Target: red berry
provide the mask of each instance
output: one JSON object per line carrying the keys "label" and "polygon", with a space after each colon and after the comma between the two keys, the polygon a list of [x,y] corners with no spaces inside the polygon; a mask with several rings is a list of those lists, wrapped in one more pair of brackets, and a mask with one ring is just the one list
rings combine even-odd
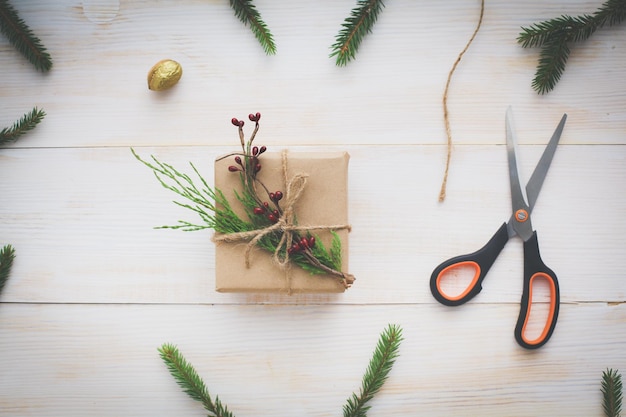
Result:
{"label": "red berry", "polygon": [[283,193],[281,191],[277,191],[274,193],[274,197],[275,201],[280,201],[283,197]]}
{"label": "red berry", "polygon": [[228,170],[231,172],[236,172],[241,171],[240,168],[231,165],[231,166],[228,167]]}
{"label": "red berry", "polygon": [[311,236],[308,241],[308,246],[312,248],[315,244],[315,237]]}
{"label": "red berry", "polygon": [[249,117],[248,115],[250,121],[254,121],[252,122],[256,121],[256,119],[255,115],[251,113],[250,115],[249,113]]}
{"label": "red berry", "polygon": [[242,165],[242,161],[240,157],[238,156],[237,155],[234,159],[237,164]]}
{"label": "red berry", "polygon": [[269,214],[268,216],[268,220],[269,220],[274,223],[275,223],[279,220],[278,219],[274,214]]}
{"label": "red berry", "polygon": [[278,211],[279,210],[273,210],[272,214],[278,218],[280,215]]}
{"label": "red berry", "polygon": [[263,206],[267,209],[269,207],[269,203],[267,202],[263,202]]}
{"label": "red berry", "polygon": [[259,154],[259,150],[257,146],[255,146],[252,148],[252,152],[253,156],[257,156]]}
{"label": "red berry", "polygon": [[255,214],[260,215],[264,213],[265,213],[265,209],[261,207],[255,207],[253,211],[254,213]]}
{"label": "red berry", "polygon": [[256,164],[255,168],[255,172],[259,172],[261,169],[261,164]]}
{"label": "red berry", "polygon": [[240,120],[238,124],[239,127],[243,127],[244,125],[245,124],[243,120]]}
{"label": "red berry", "polygon": [[240,123],[238,119],[237,118],[233,118],[232,117],[231,122],[234,126],[239,126],[239,122]]}
{"label": "red berry", "polygon": [[255,118],[258,123],[259,119],[260,121],[261,115],[258,111],[255,115]]}
{"label": "red berry", "polygon": [[267,150],[266,146],[261,146],[259,150],[259,154],[258,152],[259,155],[263,153]]}
{"label": "red berry", "polygon": [[304,237],[302,237],[300,242],[300,246],[304,248],[302,249],[308,248],[309,246],[307,239]]}
{"label": "red berry", "polygon": [[270,192],[269,195],[270,200],[274,201],[275,199],[275,193]]}

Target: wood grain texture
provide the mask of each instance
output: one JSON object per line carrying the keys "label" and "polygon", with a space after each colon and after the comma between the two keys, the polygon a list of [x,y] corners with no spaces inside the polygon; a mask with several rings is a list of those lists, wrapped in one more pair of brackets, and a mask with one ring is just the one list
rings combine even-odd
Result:
{"label": "wood grain texture", "polygon": [[526,351],[516,345],[512,335],[512,324],[518,311],[514,305],[475,304],[456,312],[439,305],[284,306],[274,305],[187,306],[181,305],[42,305],[4,304],[0,310],[0,335],[5,353],[0,358],[5,383],[0,394],[0,406],[6,415],[135,415],[139,416],[202,415],[202,407],[185,396],[168,373],[155,350],[165,342],[174,343],[202,376],[211,395],[217,395],[238,416],[271,415],[301,415],[322,416],[339,414],[347,397],[357,389],[379,334],[389,322],[402,325],[404,338],[399,357],[386,385],[372,403],[371,415],[481,415],[494,416],[601,415],[599,381],[603,368],[624,361],[626,308],[599,303],[564,306],[559,327],[550,343],[539,351]]}
{"label": "wood grain texture", "polygon": [[[358,386],[378,336],[389,322],[405,329],[399,359],[368,415],[489,416],[601,416],[600,377],[606,367],[626,371],[626,280],[624,276],[626,213],[626,45],[623,25],[601,30],[573,49],[565,73],[553,93],[539,97],[530,86],[540,51],[522,49],[515,41],[521,27],[563,14],[593,13],[598,1],[487,1],[482,28],[458,67],[450,88],[449,105],[454,146],[446,202],[437,202],[446,153],[441,99],[448,71],[474,29],[480,1],[388,2],[373,31],[362,45],[355,61],[340,69],[327,57],[340,25],[355,3],[351,0],[313,2],[254,0],[277,41],[277,56],[268,56],[224,1],[27,0],[13,4],[51,53],[55,67],[42,76],[0,37],[0,126],[7,126],[36,105],[48,113],[36,130],[0,150],[0,245],[13,244],[17,255],[10,278],[0,298],[0,416],[204,415],[202,408],[181,392],[155,351],[164,342],[174,342],[236,416],[340,416],[343,403]],[[144,158],[154,155],[184,171],[192,161],[212,184],[214,158],[236,149],[239,140],[229,119],[258,111],[264,115],[257,141],[275,151],[306,152],[349,151],[350,270],[358,279],[347,293],[320,295],[216,294],[214,250],[210,232],[187,233],[153,228],[182,219],[195,220],[192,214],[170,202],[174,199],[132,155],[131,146]],[[563,112],[570,117],[533,216],[544,261],[559,275],[562,312],[552,340],[537,352],[518,348],[513,336],[522,285],[522,243],[512,239],[491,270],[478,297],[465,306],[449,309],[435,302],[427,286],[432,270],[445,259],[480,248],[510,214],[503,114],[513,106],[523,176],[527,179]],[[167,57],[183,64],[183,79],[172,89],[158,94],[147,89],[146,74],[153,64]]]}

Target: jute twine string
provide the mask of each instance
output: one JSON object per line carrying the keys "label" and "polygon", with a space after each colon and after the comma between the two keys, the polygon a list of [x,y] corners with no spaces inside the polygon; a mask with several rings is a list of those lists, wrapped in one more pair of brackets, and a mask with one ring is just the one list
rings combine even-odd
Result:
{"label": "jute twine string", "polygon": [[481,0],[480,14],[477,25],[471,37],[462,51],[461,51],[448,75],[443,96],[444,119],[447,139],[447,152],[445,170],[439,195],[439,202],[445,201],[448,176],[450,164],[452,148],[452,139],[447,102],[448,98],[448,92],[453,74],[462,58],[475,38],[481,26],[483,19],[485,7],[485,0]]}
{"label": "jute twine string", "polygon": [[244,254],[246,268],[250,268],[250,253],[260,239],[269,234],[278,231],[282,232],[281,238],[273,254],[273,260],[281,269],[285,270],[288,283],[290,289],[291,283],[291,278],[289,264],[289,253],[285,250],[285,254],[281,257],[280,253],[283,249],[288,248],[292,245],[294,233],[303,232],[308,232],[316,230],[351,230],[351,226],[347,224],[323,225],[314,225],[300,226],[295,224],[295,204],[301,196],[305,188],[309,174],[299,173],[290,178],[288,176],[287,150],[283,150],[281,155],[282,159],[282,169],[283,179],[285,186],[285,198],[283,204],[283,212],[277,222],[264,228],[250,231],[216,235],[212,238],[216,242],[231,242],[248,241]]}

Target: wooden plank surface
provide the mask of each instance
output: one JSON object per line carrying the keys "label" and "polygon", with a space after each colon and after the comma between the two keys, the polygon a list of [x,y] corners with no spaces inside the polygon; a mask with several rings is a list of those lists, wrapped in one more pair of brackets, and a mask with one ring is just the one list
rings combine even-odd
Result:
{"label": "wooden plank surface", "polygon": [[[454,145],[446,202],[437,201],[446,155],[442,99],[447,73],[474,30],[479,15],[480,1],[419,2],[390,0],[352,64],[340,69],[328,57],[330,44],[355,1],[254,1],[277,40],[278,55],[268,57],[224,1],[180,1],[68,0],[53,2],[31,0],[12,3],[50,51],[55,65],[49,74],[38,73],[0,36],[0,126],[8,126],[36,104],[48,113],[36,130],[0,150],[0,245],[13,244],[18,258],[0,300],[0,416],[203,415],[202,407],[182,393],[158,357],[156,348],[167,341],[177,345],[236,416],[319,416],[341,413],[342,404],[358,386],[380,332],[391,322],[405,329],[400,357],[380,395],[373,402],[369,415],[489,416],[601,416],[600,376],[607,367],[626,371],[626,281],[624,274],[626,220],[626,89],[626,39],[623,25],[599,30],[590,40],[574,47],[564,74],[554,91],[541,97],[529,87],[540,51],[522,49],[515,41],[521,27],[563,14],[593,13],[600,4],[593,1],[487,1],[482,29],[461,62],[451,84],[449,104]],[[183,170],[191,160],[212,183],[214,158],[235,149],[239,141],[229,119],[258,111],[264,115],[258,141],[276,152],[349,151],[350,270],[358,280],[344,295],[217,294],[214,290],[214,249],[210,232],[187,233],[153,228],[194,217],[170,202],[173,198],[131,154],[131,146],[143,157],[154,155]],[[522,278],[522,244],[515,239],[506,246],[484,283],[484,292],[460,309],[441,306],[431,296],[427,282],[434,267],[444,259],[480,248],[510,214],[503,116],[509,104],[513,108],[520,147],[522,173],[527,179],[563,112],[569,114],[565,131],[533,216],[544,261],[558,274],[561,287],[561,316],[552,340],[540,350],[526,351],[517,346],[512,334],[518,313]],[[179,60],[185,72],[179,84],[165,93],[149,92],[145,78],[150,67],[164,57]]]}
{"label": "wooden plank surface", "polygon": [[467,305],[461,313],[434,304],[334,306],[322,305],[127,305],[11,304],[3,306],[0,333],[6,353],[0,360],[6,381],[0,402],[6,415],[99,415],[202,415],[202,407],[183,394],[160,361],[156,348],[167,342],[175,343],[204,379],[210,392],[223,400],[236,415],[337,415],[348,396],[357,389],[380,331],[390,322],[402,324],[404,337],[399,358],[386,385],[372,403],[371,415],[485,415],[489,416],[600,415],[599,373],[622,355],[626,334],[615,330],[626,322],[625,305],[608,306],[604,303],[565,304],[558,330],[548,345],[536,352],[518,348],[512,336],[512,324],[517,314],[516,304]]}

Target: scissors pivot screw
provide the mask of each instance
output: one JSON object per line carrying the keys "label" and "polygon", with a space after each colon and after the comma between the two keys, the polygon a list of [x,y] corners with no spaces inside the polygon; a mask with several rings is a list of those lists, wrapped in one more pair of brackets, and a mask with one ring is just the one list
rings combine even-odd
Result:
{"label": "scissors pivot screw", "polygon": [[515,211],[515,219],[519,222],[524,222],[528,220],[529,216],[528,212],[526,210],[522,209]]}

